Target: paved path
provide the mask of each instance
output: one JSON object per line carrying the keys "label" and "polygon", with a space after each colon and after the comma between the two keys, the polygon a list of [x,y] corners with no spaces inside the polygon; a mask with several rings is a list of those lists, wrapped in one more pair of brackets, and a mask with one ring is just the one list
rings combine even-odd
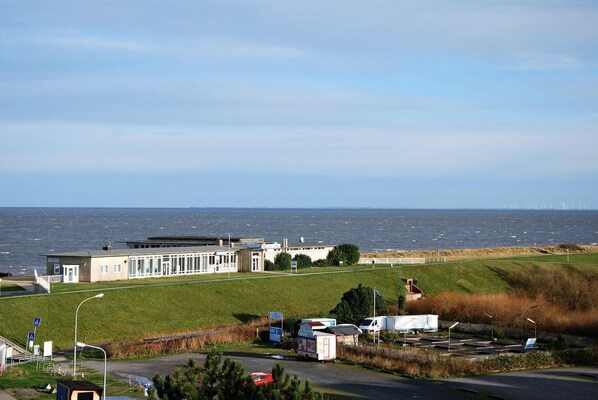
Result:
{"label": "paved path", "polygon": [[1,389],[0,390],[0,400],[17,400],[12,396],[8,394],[8,393]]}
{"label": "paved path", "polygon": [[[286,373],[299,375],[302,380],[308,379],[315,385],[320,388],[367,398],[468,399],[501,399],[526,400],[540,398],[547,400],[575,399],[582,400],[596,399],[598,391],[598,368],[584,368],[556,369],[500,374],[469,378],[436,380],[411,379],[389,374],[379,373],[360,368],[337,364],[298,360],[294,357],[286,357],[248,353],[225,353],[225,355],[241,362],[246,372],[270,371],[277,362],[284,367]],[[163,377],[184,364],[191,358],[203,365],[206,355],[194,353],[186,353],[150,359],[119,361],[108,361],[107,368],[109,374],[125,381],[130,378],[134,381],[140,377],[149,379],[157,373]],[[87,360],[82,363],[87,367],[100,371],[104,369],[104,362]]]}

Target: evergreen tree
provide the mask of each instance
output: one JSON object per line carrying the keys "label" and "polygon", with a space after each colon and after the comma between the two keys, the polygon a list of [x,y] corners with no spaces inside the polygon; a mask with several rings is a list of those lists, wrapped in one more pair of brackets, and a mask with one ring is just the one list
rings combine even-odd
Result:
{"label": "evergreen tree", "polygon": [[181,369],[177,369],[172,376],[168,375],[163,379],[158,375],[153,377],[154,393],[157,398],[165,400],[215,400],[293,400],[297,399],[310,400],[317,400],[322,398],[320,394],[313,392],[310,382],[306,381],[303,390],[301,381],[295,374],[292,378],[284,373],[284,368],[278,364],[272,369],[273,381],[267,386],[256,386],[251,376],[245,374],[241,364],[227,357],[222,363],[222,354],[214,349],[207,355],[204,365],[200,366],[192,359]]}
{"label": "evergreen tree", "polygon": [[[341,300],[337,305],[330,313],[336,315],[337,319],[343,322],[358,325],[364,319],[373,315],[374,300],[373,295],[378,296],[374,288],[361,285],[351,289],[343,294]],[[388,312],[384,300],[379,296],[376,300],[376,315],[386,315]]]}

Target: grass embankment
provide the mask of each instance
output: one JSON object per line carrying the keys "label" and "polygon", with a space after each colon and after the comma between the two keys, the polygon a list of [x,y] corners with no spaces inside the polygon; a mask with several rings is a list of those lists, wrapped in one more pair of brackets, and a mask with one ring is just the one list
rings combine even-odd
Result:
{"label": "grass embankment", "polygon": [[[388,301],[396,302],[399,284],[398,273],[403,277],[418,277],[418,285],[429,296],[449,291],[460,293],[490,294],[503,293],[513,288],[508,277],[524,265],[547,265],[536,261],[525,262],[482,260],[477,261],[389,268],[378,266],[374,269],[363,267],[345,267],[342,271],[356,271],[351,273],[331,273],[334,269],[311,269],[296,275],[257,276],[253,274],[231,274],[231,280],[218,274],[219,281],[199,280],[165,281],[161,279],[107,284],[71,285],[70,290],[90,289],[88,292],[54,293],[49,295],[5,298],[0,299],[0,334],[18,343],[23,343],[35,317],[42,317],[42,325],[37,329],[36,344],[52,339],[55,348],[70,349],[72,345],[75,310],[81,301],[103,290],[105,298],[89,300],[80,309],[78,321],[78,340],[95,344],[129,341],[178,333],[208,331],[221,326],[237,325],[255,318],[266,316],[271,311],[283,312],[287,316],[315,316],[326,313],[336,305],[344,292],[360,284],[376,287]],[[581,258],[575,260],[579,269],[595,269],[598,257],[589,259]],[[133,284],[138,286],[118,290],[113,286],[127,286]],[[546,268],[562,268],[558,262]],[[590,257],[594,255],[574,255],[578,257]],[[237,281],[232,277],[248,277]]]}

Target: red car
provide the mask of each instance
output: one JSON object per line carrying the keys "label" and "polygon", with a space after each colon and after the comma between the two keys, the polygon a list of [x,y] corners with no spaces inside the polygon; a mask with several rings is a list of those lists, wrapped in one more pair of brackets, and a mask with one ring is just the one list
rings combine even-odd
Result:
{"label": "red car", "polygon": [[257,372],[251,374],[251,378],[253,379],[256,386],[263,386],[261,385],[267,386],[270,382],[274,381],[271,373],[265,373]]}

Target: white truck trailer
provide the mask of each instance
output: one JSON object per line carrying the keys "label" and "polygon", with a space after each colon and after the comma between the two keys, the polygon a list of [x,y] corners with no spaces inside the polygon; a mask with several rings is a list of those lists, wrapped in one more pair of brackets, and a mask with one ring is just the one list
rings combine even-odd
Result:
{"label": "white truck trailer", "polygon": [[387,316],[386,321],[386,330],[396,331],[401,333],[414,332],[438,332],[438,315],[427,314],[425,315],[414,315],[392,316]]}
{"label": "white truck trailer", "polygon": [[362,321],[359,327],[363,332],[374,333],[384,330],[396,331],[401,333],[412,332],[438,332],[438,315],[427,314],[425,315],[384,316],[368,317]]}

